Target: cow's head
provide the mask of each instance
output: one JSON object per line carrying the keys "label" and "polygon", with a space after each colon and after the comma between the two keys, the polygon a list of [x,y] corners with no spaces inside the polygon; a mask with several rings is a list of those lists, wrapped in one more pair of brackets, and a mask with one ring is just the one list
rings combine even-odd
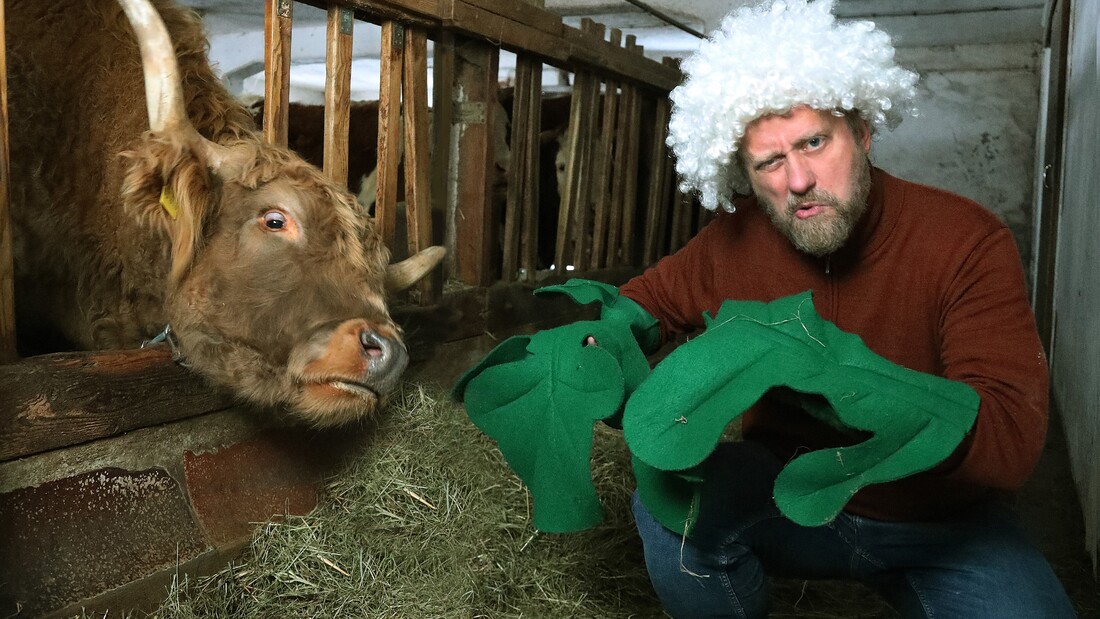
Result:
{"label": "cow's head", "polygon": [[443,248],[431,248],[398,265],[388,265],[389,253],[353,195],[287,149],[264,144],[254,134],[220,144],[201,137],[186,116],[174,50],[157,13],[142,0],[121,0],[142,47],[151,130],[130,154],[122,198],[127,207],[168,230],[172,245],[165,310],[181,351],[196,370],[257,403],[283,405],[319,424],[330,425],[369,415],[396,383],[409,360],[399,330],[387,313],[384,290],[405,288],[428,272],[442,258]]}

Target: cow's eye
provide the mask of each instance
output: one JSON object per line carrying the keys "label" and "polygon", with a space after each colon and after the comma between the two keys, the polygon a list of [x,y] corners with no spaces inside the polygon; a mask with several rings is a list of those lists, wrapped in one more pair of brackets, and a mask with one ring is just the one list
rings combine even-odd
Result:
{"label": "cow's eye", "polygon": [[276,210],[271,210],[266,212],[261,216],[265,227],[270,230],[275,231],[282,230],[287,227],[287,220],[286,216],[283,212]]}
{"label": "cow's eye", "polygon": [[255,220],[256,224],[264,232],[276,235],[268,238],[277,238],[283,241],[302,242],[302,232],[300,223],[291,212],[278,208],[272,208],[262,212]]}

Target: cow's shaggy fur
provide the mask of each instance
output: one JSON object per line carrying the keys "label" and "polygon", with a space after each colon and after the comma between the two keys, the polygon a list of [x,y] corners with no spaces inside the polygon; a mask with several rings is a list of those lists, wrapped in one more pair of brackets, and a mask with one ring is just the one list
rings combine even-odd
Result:
{"label": "cow's shaggy fur", "polygon": [[[174,131],[149,132],[141,61],[134,33],[116,0],[75,0],[63,3],[11,0],[7,4],[13,212],[18,332],[25,350],[133,348],[170,323],[194,369],[261,404],[285,404],[319,423],[348,420],[371,409],[396,376],[375,384],[367,377],[378,357],[332,340],[340,324],[347,337],[369,349],[366,332],[375,333],[404,356],[399,331],[388,316],[383,298],[388,252],[352,194],[288,150],[263,144],[248,111],[230,96],[207,63],[207,43],[197,15],[166,0],[154,0],[176,48],[187,114],[198,133],[223,147],[233,165],[220,168],[207,152]],[[263,227],[263,214],[276,208],[291,214],[302,233],[291,242]],[[173,218],[159,203],[166,187],[179,203],[179,215]]]}

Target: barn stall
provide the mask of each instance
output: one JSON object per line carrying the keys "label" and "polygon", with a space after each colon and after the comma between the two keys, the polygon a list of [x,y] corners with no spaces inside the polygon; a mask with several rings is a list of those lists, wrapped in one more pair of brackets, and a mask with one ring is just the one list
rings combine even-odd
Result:
{"label": "barn stall", "polygon": [[[0,368],[0,395],[6,452],[0,467],[0,511],[13,504],[59,515],[39,525],[20,520],[24,531],[33,531],[32,552],[50,538],[56,562],[14,577],[10,583],[50,583],[38,599],[51,608],[82,599],[106,609],[158,597],[175,572],[213,571],[246,542],[255,522],[277,513],[303,513],[316,501],[317,481],[350,446],[339,437],[295,429],[239,406],[170,363],[163,351],[56,355],[22,360]],[[925,115],[875,146],[880,166],[966,194],[994,208],[1012,226],[1025,259],[1036,265],[1037,307],[1044,336],[1051,339],[1055,290],[1061,306],[1060,350],[1051,350],[1056,407],[1065,408],[1076,475],[1089,524],[1088,549],[1096,549],[1094,455],[1095,381],[1090,379],[1097,338],[1072,335],[1091,332],[1087,309],[1096,289],[1087,283],[1087,241],[1055,262],[1059,208],[1032,215],[1031,192],[1066,183],[1062,245],[1094,228],[1082,197],[1090,177],[1079,162],[1061,175],[1061,86],[1056,81],[1073,30],[1073,56],[1079,67],[1069,98],[1076,128],[1087,124],[1090,57],[1089,14],[1082,3],[1011,0],[1002,3],[968,2],[945,11],[941,3],[910,3],[876,19],[890,31],[902,32],[901,60],[924,73]],[[489,206],[490,124],[481,125],[480,105],[491,101],[493,49],[506,49],[533,60],[637,87],[655,103],[669,86],[626,70],[632,64],[646,75],[665,72],[657,63],[615,52],[542,10],[480,2],[348,3],[355,17],[405,33],[418,27],[437,45],[435,71],[453,62],[451,84],[460,84],[466,99],[432,102],[433,113],[451,113],[452,166],[481,168],[485,184],[453,173],[442,180],[430,158],[427,209],[413,205],[405,215],[386,210],[384,193],[405,182],[394,177],[395,156],[379,165],[379,221],[392,214],[394,238],[417,236],[400,230],[399,219],[413,221],[425,211],[446,214],[451,230],[446,286],[439,280],[403,300],[397,314],[412,336],[413,375],[447,378],[480,356],[500,337],[576,318],[575,307],[532,300],[530,288],[576,274],[617,283],[644,266],[648,217],[634,214],[633,261],[622,261],[622,247],[589,270],[563,273],[538,266],[523,217],[504,219],[524,207]],[[1080,554],[1080,512],[1063,466],[1065,446],[1053,435],[1054,458],[1046,458],[1024,507],[1051,542]],[[591,246],[576,259],[577,240],[553,230],[551,254],[558,265],[584,266],[604,237],[580,239]],[[1055,157],[1032,161],[1036,115],[1046,115]],[[285,59],[289,15],[268,21],[276,57]],[[1048,30],[1046,41],[1010,24],[1021,14],[1039,18]],[[0,308],[11,305],[10,276],[0,249]],[[1081,580],[1067,584],[1075,598],[1097,595],[1080,562]],[[667,227],[690,230],[698,223],[672,205]],[[391,62],[403,67],[407,41],[390,38]],[[88,488],[116,503],[89,506],[76,500]],[[12,342],[10,312],[0,311],[0,342]],[[18,546],[6,546],[0,565],[21,566]],[[268,2],[270,14],[293,13],[293,5]],[[867,2],[844,1],[840,8],[856,15]],[[442,242],[450,227],[432,228],[430,242]],[[672,250],[681,239],[654,233],[656,239]],[[964,44],[949,35],[960,23],[968,33]],[[1040,82],[1050,77],[1052,91],[1035,98]],[[405,77],[391,66],[387,81],[393,87]],[[1068,543],[1046,528],[1076,531]],[[1085,151],[1079,129],[1067,148]],[[454,54],[437,55],[449,35]],[[119,515],[139,503],[145,514]],[[620,88],[617,108],[622,111],[626,88]],[[268,72],[288,71],[283,59]],[[1031,170],[1047,181],[1033,184]],[[8,511],[0,523],[16,523]],[[144,491],[127,497],[119,489]],[[9,344],[0,353],[15,358]]]}
{"label": "barn stall", "polygon": [[[587,20],[575,29],[544,9],[522,3],[397,1],[316,3],[328,12],[323,170],[334,179],[347,180],[350,58],[354,19],[382,26],[375,221],[394,254],[412,253],[442,241],[449,252],[444,271],[391,303],[395,318],[405,327],[416,374],[446,383],[503,336],[553,325],[581,315],[571,303],[536,303],[529,292],[536,286],[578,276],[618,283],[688,239],[701,219],[691,203],[676,193],[663,137],[668,117],[667,92],[681,80],[674,62],[647,59],[632,37]],[[0,525],[6,542],[0,550],[0,614],[65,616],[82,608],[124,608],[159,601],[172,577],[218,569],[247,543],[255,524],[273,516],[305,513],[316,504],[319,483],[357,443],[351,433],[313,431],[286,420],[280,413],[243,406],[174,363],[165,345],[138,350],[53,353],[19,359],[16,346],[9,228],[0,228],[0,356],[0,434]],[[570,138],[565,144],[560,204],[540,204],[538,151],[544,63],[572,73]],[[286,145],[293,2],[276,0],[264,3],[266,92],[262,123],[266,141]],[[498,113],[498,59],[502,48],[516,54],[517,66],[512,99],[506,197],[495,191],[494,114]],[[544,229],[549,209],[558,212],[541,253],[553,256],[553,265],[539,264],[540,210]],[[434,42],[432,101],[428,100],[427,42]]]}

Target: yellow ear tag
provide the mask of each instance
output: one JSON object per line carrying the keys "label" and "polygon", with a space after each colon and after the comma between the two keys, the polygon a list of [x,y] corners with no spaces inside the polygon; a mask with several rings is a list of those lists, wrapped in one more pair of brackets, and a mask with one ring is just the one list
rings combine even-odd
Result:
{"label": "yellow ear tag", "polygon": [[164,209],[172,219],[177,219],[179,212],[179,206],[168,186],[163,186],[160,198],[160,203]]}

